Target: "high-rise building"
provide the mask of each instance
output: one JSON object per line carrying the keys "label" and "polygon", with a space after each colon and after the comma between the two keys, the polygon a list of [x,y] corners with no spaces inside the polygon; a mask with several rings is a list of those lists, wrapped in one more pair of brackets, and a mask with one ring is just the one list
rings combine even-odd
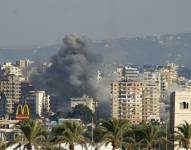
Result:
{"label": "high-rise building", "polygon": [[136,81],[129,80],[125,81],[121,81],[113,82],[111,86],[112,107],[112,117],[119,119],[128,119],[129,121],[133,123],[137,123],[142,121],[142,101],[143,83],[139,81]]}
{"label": "high-rise building", "polygon": [[29,69],[28,71],[29,63],[29,59],[21,59],[17,61],[16,62],[16,66],[18,66],[22,71],[23,76],[24,74],[25,80],[28,80],[29,76]]}
{"label": "high-rise building", "polygon": [[48,94],[44,91],[29,91],[28,94],[27,98],[26,96],[26,101],[30,108],[30,110],[33,116],[36,116],[37,115],[41,117],[44,116],[42,115],[50,112],[50,98]]}
{"label": "high-rise building", "polygon": [[29,65],[29,59],[21,59],[16,61],[16,65],[20,67],[22,69],[27,68]]}
{"label": "high-rise building", "polygon": [[139,76],[139,72],[137,68],[129,67],[125,67],[124,71],[125,77],[125,79],[130,80],[138,80]]}
{"label": "high-rise building", "polygon": [[159,77],[157,72],[144,72],[143,75],[143,80],[142,78],[143,83],[143,87],[142,104],[142,112],[143,120],[146,121],[151,120],[155,120],[160,121],[160,90]]}
{"label": "high-rise building", "polygon": [[172,143],[174,143],[175,144],[171,147],[168,148],[173,150],[175,149],[178,149],[182,148],[182,145],[174,140],[174,132],[175,131],[177,130],[176,127],[185,121],[187,121],[190,125],[191,123],[191,92],[189,91],[176,91],[172,93],[171,92],[170,101],[170,119],[169,136],[170,138]]}
{"label": "high-rise building", "polygon": [[14,111],[14,103],[19,102],[21,95],[21,81],[19,76],[13,75],[8,75],[6,76],[2,76],[0,79],[0,92],[4,93],[6,97],[6,113],[8,114],[12,114]]}
{"label": "high-rise building", "polygon": [[168,90],[172,87],[173,83],[177,81],[178,77],[177,76],[177,66],[174,64],[167,64],[167,65],[160,69],[159,71],[161,80],[160,79],[161,89],[161,100],[165,101],[167,99],[168,95]]}
{"label": "high-rise building", "polygon": [[[124,80],[113,82],[111,87],[112,105],[112,117],[113,117],[121,119],[127,119],[134,123],[136,123],[142,121],[142,120],[147,121],[153,120],[158,121],[160,121],[160,74],[157,72],[145,72],[142,74],[138,74],[138,71],[136,76],[132,75],[136,78],[130,80]],[[139,80],[135,80],[137,78]]]}
{"label": "high-rise building", "polygon": [[19,77],[21,79],[19,80],[24,80],[24,79],[21,69],[17,66],[9,62],[4,63],[3,66],[2,64],[0,68],[1,72],[1,75],[5,76],[10,75],[14,75]]}
{"label": "high-rise building", "polygon": [[71,110],[76,107],[76,106],[81,104],[82,105],[87,106],[90,110],[91,108],[92,112],[95,112],[97,106],[97,102],[92,98],[86,95],[84,95],[81,97],[71,98],[70,101],[70,108]]}
{"label": "high-rise building", "polygon": [[120,78],[120,79],[125,80],[138,80],[139,76],[139,72],[137,68],[126,66],[125,66],[121,64],[117,67],[117,68],[116,72]]}

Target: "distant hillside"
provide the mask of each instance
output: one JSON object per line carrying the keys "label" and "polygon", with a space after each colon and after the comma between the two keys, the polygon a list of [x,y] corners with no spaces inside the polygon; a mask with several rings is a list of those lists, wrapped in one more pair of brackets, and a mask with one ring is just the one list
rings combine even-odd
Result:
{"label": "distant hillside", "polygon": [[[128,63],[141,64],[163,64],[167,62],[174,62],[185,65],[191,65],[190,56],[191,58],[191,33],[182,33],[178,34],[171,34],[159,36],[151,36],[132,38],[123,38],[111,40],[107,40],[94,43],[93,48],[97,53],[101,53],[103,55],[106,62]],[[21,58],[25,58],[36,59],[36,58],[47,59],[56,54],[60,46],[58,44],[53,46],[41,47],[26,47],[22,48],[4,47],[0,47],[0,62],[17,59]]]}
{"label": "distant hillside", "polygon": [[52,46],[43,47],[31,46],[18,46],[12,47],[14,46],[8,46],[0,47],[0,62],[9,61],[14,61],[18,59],[24,58],[28,58],[32,60],[37,59],[44,59],[44,60],[49,58],[54,55],[58,51],[59,47],[59,45],[54,45]]}
{"label": "distant hillside", "polygon": [[105,56],[106,60],[112,58],[117,61],[123,61],[132,63],[137,64],[163,64],[167,62],[174,62],[186,65],[190,65],[191,63],[190,59],[191,55],[191,33],[181,33],[183,34],[169,35],[164,35],[159,37],[155,36],[151,36],[134,38],[122,38],[109,41],[103,41],[99,43],[96,44],[96,47],[97,51],[100,51],[105,54]]}

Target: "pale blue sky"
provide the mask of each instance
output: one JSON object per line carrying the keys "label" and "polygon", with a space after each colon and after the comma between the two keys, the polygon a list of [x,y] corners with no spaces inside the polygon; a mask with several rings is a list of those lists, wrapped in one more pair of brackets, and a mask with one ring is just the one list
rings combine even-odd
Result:
{"label": "pale blue sky", "polygon": [[184,32],[191,31],[191,0],[0,0],[0,45],[30,44],[47,45],[60,42],[63,36],[68,33],[73,32],[84,34],[91,38],[93,40],[97,40],[121,37],[129,37],[143,35]]}

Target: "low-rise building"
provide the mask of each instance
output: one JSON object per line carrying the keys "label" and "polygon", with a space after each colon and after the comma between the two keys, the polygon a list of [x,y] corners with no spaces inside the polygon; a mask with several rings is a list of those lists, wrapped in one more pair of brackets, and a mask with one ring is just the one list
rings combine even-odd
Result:
{"label": "low-rise building", "polygon": [[70,108],[71,110],[76,107],[76,106],[81,104],[87,106],[90,110],[91,108],[92,112],[95,112],[96,111],[97,103],[94,99],[86,95],[84,95],[81,97],[71,98],[70,101]]}

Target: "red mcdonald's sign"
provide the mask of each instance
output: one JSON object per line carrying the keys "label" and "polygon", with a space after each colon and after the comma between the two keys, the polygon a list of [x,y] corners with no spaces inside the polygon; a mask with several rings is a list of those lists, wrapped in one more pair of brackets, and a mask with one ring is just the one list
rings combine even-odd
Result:
{"label": "red mcdonald's sign", "polygon": [[16,120],[25,120],[30,118],[30,114],[28,105],[27,104],[21,105],[20,103],[17,107],[16,114]]}

